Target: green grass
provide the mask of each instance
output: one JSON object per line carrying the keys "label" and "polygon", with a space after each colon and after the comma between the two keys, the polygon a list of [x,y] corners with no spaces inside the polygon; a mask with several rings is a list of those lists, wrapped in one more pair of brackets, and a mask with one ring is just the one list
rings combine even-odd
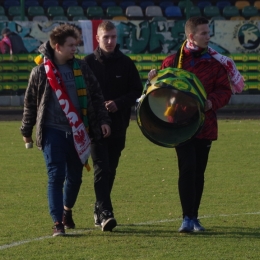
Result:
{"label": "green grass", "polygon": [[260,120],[219,120],[219,140],[213,143],[206,174],[205,189],[200,210],[200,218],[207,231],[203,233],[180,235],[177,231],[181,223],[181,210],[177,188],[178,175],[175,150],[154,145],[143,136],[137,126],[135,120],[131,122],[128,132],[126,147],[122,155],[112,195],[114,210],[119,226],[112,232],[105,233],[93,227],[93,204],[94,200],[93,181],[93,172],[84,171],[83,183],[73,213],[77,228],[73,231],[69,231],[66,237],[51,237],[52,222],[48,212],[47,197],[47,177],[42,153],[35,148],[26,150],[19,131],[20,122],[0,122],[0,199],[0,259],[77,259],[97,260],[106,259],[110,260],[129,259],[147,260],[152,259],[218,260],[239,259],[259,259],[260,253],[260,153]]}

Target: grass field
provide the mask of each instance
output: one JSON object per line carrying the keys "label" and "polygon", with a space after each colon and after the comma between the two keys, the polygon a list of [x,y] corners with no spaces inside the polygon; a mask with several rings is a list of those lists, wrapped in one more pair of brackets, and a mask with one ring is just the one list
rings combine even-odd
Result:
{"label": "grass field", "polygon": [[213,143],[206,174],[205,189],[200,210],[200,219],[207,230],[203,233],[198,233],[179,235],[178,230],[181,223],[181,209],[177,189],[177,167],[175,150],[156,146],[143,137],[135,122],[131,122],[128,132],[126,148],[123,152],[112,196],[115,215],[119,224],[115,231],[105,233],[94,227],[93,218],[93,204],[94,200],[93,183],[93,172],[84,171],[83,184],[73,212],[77,228],[64,237],[52,237],[52,222],[48,212],[47,199],[47,177],[42,153],[35,148],[26,150],[19,131],[20,122],[0,122],[0,199],[0,259],[52,259],[123,260],[174,259],[197,260],[260,259],[260,120],[219,120],[219,140]]}

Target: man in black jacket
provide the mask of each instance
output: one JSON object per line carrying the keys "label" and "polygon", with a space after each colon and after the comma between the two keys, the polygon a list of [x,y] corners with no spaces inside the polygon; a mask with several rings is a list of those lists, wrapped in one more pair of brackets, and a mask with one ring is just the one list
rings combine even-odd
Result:
{"label": "man in black jacket", "polygon": [[[106,188],[99,185],[99,176],[105,173],[109,175],[109,188],[111,193],[119,160],[121,153],[125,146],[126,132],[130,120],[131,108],[135,103],[137,98],[141,97],[142,89],[142,85],[139,74],[132,60],[121,52],[117,43],[117,33],[115,25],[110,21],[104,21],[98,26],[96,38],[99,44],[93,53],[85,57],[85,59],[99,81],[105,100],[105,106],[112,121],[110,137],[102,140],[102,142],[93,142],[91,148],[91,154],[94,166],[94,185],[96,196]],[[103,206],[97,200],[95,204],[94,214],[95,226],[102,226],[99,208]]]}

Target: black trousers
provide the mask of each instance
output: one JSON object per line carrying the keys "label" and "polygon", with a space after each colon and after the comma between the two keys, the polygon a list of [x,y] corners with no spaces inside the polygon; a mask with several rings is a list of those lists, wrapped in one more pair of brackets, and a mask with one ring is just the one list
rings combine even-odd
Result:
{"label": "black trousers", "polygon": [[116,171],[121,153],[125,146],[125,142],[126,138],[124,134],[124,136],[111,137],[102,139],[98,141],[92,141],[91,148],[91,156],[93,161],[94,175],[94,187],[96,198],[95,209],[101,212],[104,210],[108,210],[112,212],[113,210],[110,194],[111,194],[112,189],[116,173]]}
{"label": "black trousers", "polygon": [[188,216],[189,218],[198,217],[198,212],[203,192],[204,184],[204,173],[207,165],[209,152],[210,151],[212,140],[200,139],[195,138],[183,146],[176,147],[176,151],[178,159],[179,175],[178,186],[180,199],[183,213],[183,217]]}

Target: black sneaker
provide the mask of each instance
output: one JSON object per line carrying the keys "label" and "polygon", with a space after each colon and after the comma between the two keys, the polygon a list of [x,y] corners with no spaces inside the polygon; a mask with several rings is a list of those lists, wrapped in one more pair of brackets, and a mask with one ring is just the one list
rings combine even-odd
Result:
{"label": "black sneaker", "polygon": [[75,224],[72,218],[72,210],[68,211],[64,210],[63,213],[63,217],[62,222],[64,226],[65,229],[73,229],[75,228]]}
{"label": "black sneaker", "polygon": [[53,228],[53,236],[60,236],[65,235],[64,225],[62,223],[56,222],[55,221]]}
{"label": "black sneaker", "polygon": [[100,220],[98,211],[95,210],[94,213],[94,223],[95,227],[100,227],[101,225],[101,221]]}
{"label": "black sneaker", "polygon": [[110,233],[115,226],[116,228],[117,223],[115,217],[114,219],[113,213],[109,212],[110,211],[107,210],[103,211],[100,215],[101,225],[102,231],[110,231]]}

